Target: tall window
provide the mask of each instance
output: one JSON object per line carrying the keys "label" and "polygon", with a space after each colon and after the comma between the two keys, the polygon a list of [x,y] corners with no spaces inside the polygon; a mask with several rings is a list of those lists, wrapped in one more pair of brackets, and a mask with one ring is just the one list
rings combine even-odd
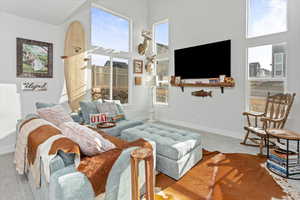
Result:
{"label": "tall window", "polygon": [[153,33],[154,31],[154,42],[153,49],[157,57],[155,65],[155,71],[158,78],[158,85],[155,90],[155,103],[158,104],[168,104],[169,80],[168,82],[169,70],[169,25],[167,21],[164,21],[153,25],[155,26],[154,27]]}
{"label": "tall window", "polygon": [[131,58],[130,51],[130,21],[123,17],[112,14],[99,8],[93,7],[91,10],[91,44],[93,48],[92,59],[92,89],[96,89],[101,92],[102,98],[110,100],[120,100],[124,104],[128,104],[129,88],[129,75],[128,71],[129,59]]}
{"label": "tall window", "polygon": [[255,46],[249,46],[248,49],[248,98],[248,106],[250,110],[263,113],[265,105],[265,100],[268,93],[274,94],[279,93],[285,93],[286,81],[287,55],[286,44],[279,41],[276,42],[277,38],[269,34],[283,33],[283,37],[286,38],[287,24],[287,0],[249,0],[248,15],[248,37],[264,36],[260,39],[252,38],[251,42],[257,45]]}

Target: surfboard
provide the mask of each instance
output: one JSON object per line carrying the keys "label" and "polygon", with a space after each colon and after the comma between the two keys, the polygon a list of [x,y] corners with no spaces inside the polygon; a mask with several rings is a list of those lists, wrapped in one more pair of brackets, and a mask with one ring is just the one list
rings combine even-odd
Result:
{"label": "surfboard", "polygon": [[82,25],[79,21],[75,21],[70,24],[66,33],[65,40],[64,57],[63,55],[64,61],[64,67],[66,84],[66,88],[68,96],[68,101],[71,109],[74,111],[79,108],[79,101],[83,99],[85,95],[86,91],[86,80],[85,82],[86,74],[86,69],[85,65],[86,63],[85,59],[86,49],[86,44],[84,27]]}

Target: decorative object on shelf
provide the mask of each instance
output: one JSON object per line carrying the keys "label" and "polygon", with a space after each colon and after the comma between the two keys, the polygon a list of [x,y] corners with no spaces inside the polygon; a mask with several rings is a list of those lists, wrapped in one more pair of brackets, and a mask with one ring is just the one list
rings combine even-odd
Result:
{"label": "decorative object on shelf", "polygon": [[175,78],[175,76],[171,76],[170,83],[172,85],[176,84],[175,83],[176,76]]}
{"label": "decorative object on shelf", "polygon": [[151,31],[142,31],[142,37],[144,37],[144,39],[143,43],[139,44],[138,49],[138,53],[141,55],[145,55],[146,51],[149,46],[150,41],[152,40],[152,36]]}
{"label": "decorative object on shelf", "polygon": [[141,60],[136,60],[135,58],[134,63],[134,73],[137,74],[142,74],[143,72],[143,61]]}
{"label": "decorative object on shelf", "polygon": [[175,77],[175,83],[176,85],[180,85],[181,83],[181,77],[177,76],[179,77]]}
{"label": "decorative object on shelf", "polygon": [[201,97],[209,97],[207,96],[212,97],[212,91],[199,90],[201,91],[197,91],[190,93],[194,96]]}
{"label": "decorative object on shelf", "polygon": [[136,76],[135,79],[135,85],[138,86],[142,85],[142,77]]}
{"label": "decorative object on shelf", "polygon": [[146,84],[146,86],[148,86],[150,90],[151,94],[151,102],[150,117],[149,122],[153,122],[155,121],[155,117],[154,102],[153,103],[154,99],[154,90],[157,85],[157,76],[154,76],[152,75],[147,77],[145,82]]}
{"label": "decorative object on shelf", "polygon": [[224,82],[225,80],[226,75],[221,75],[220,74],[219,79],[220,82]]}
{"label": "decorative object on shelf", "polygon": [[41,82],[27,81],[23,81],[21,85],[21,89],[24,91],[47,91],[48,86],[47,82]]}
{"label": "decorative object on shelf", "polygon": [[219,78],[210,78],[209,81],[209,83],[219,83],[219,81],[220,83]]}
{"label": "decorative object on shelf", "polygon": [[17,77],[26,78],[53,78],[53,44],[49,43],[31,40],[19,38],[17,38]]}
{"label": "decorative object on shelf", "polygon": [[146,72],[151,73],[153,70],[154,64],[156,59],[156,55],[154,55],[150,57],[147,57],[147,62],[145,66]]}
{"label": "decorative object on shelf", "polygon": [[225,77],[224,82],[227,83],[231,84],[235,84],[235,82],[234,78],[230,77]]}

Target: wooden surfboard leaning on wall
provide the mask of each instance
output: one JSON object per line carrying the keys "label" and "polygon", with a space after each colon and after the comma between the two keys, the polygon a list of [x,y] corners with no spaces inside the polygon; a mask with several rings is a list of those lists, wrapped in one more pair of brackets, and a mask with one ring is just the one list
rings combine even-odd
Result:
{"label": "wooden surfboard leaning on wall", "polygon": [[79,101],[83,99],[85,95],[86,91],[86,69],[85,64],[86,64],[85,60],[86,52],[86,43],[84,27],[82,25],[79,21],[75,21],[70,24],[66,33],[65,39],[64,60],[65,76],[67,93],[70,107],[73,111],[79,108]]}

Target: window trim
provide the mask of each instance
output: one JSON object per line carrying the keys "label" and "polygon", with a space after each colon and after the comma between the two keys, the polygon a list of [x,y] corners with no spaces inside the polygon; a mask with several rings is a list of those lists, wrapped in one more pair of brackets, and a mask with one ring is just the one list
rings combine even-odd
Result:
{"label": "window trim", "polygon": [[286,30],[268,34],[253,36],[249,36],[249,25],[250,5],[250,1],[252,0],[247,0],[246,5],[246,35],[246,39],[258,39],[266,37],[276,37],[278,35],[286,34],[289,30],[289,20],[288,16],[289,16],[288,12],[289,6],[289,0],[287,0],[287,4],[286,21]]}
{"label": "window trim", "polygon": [[[164,19],[152,24],[152,30],[153,35],[152,46],[152,52],[154,52],[154,54],[157,54],[157,51],[155,43],[156,40],[155,35],[155,27],[158,25],[166,23],[168,24],[168,45],[170,48],[170,24],[168,19]],[[161,102],[157,102],[156,100],[156,88],[158,87],[156,87],[152,90],[155,90],[153,93],[153,102],[154,106],[168,106],[169,104],[169,91],[167,97],[167,102],[165,103]],[[169,63],[168,70],[170,74],[170,52],[169,50],[168,57],[161,58],[157,58],[155,63],[154,64],[154,74],[157,75],[157,70],[156,72],[157,66],[157,62],[162,61],[169,61]],[[169,81],[162,80],[162,81],[157,80],[157,83],[168,83],[168,89],[170,92]]]}
{"label": "window trim", "polygon": [[[89,16],[90,18],[89,22],[90,28],[89,26],[90,30],[89,36],[90,40],[88,42],[89,45],[91,50],[88,54],[90,54],[90,59],[93,54],[105,56],[109,57],[111,62],[111,69],[113,69],[112,64],[113,66],[113,59],[115,58],[124,59],[128,60],[128,103],[124,104],[121,104],[125,107],[129,107],[132,103],[132,99],[133,81],[132,71],[133,71],[133,22],[132,18],[114,11],[103,6],[97,3],[91,3]],[[124,19],[128,21],[129,23],[129,47],[128,52],[121,51],[112,49],[108,49],[101,47],[93,45],[92,44],[92,39],[91,41],[92,35],[92,14],[91,9],[94,8],[100,9],[113,15]],[[110,82],[111,87],[113,84],[113,79],[112,81],[113,74],[113,70],[111,70],[111,84]],[[112,97],[113,95],[110,91],[110,97],[113,101]],[[111,90],[112,92],[113,89],[112,87]],[[91,62],[90,65],[92,65]]]}

